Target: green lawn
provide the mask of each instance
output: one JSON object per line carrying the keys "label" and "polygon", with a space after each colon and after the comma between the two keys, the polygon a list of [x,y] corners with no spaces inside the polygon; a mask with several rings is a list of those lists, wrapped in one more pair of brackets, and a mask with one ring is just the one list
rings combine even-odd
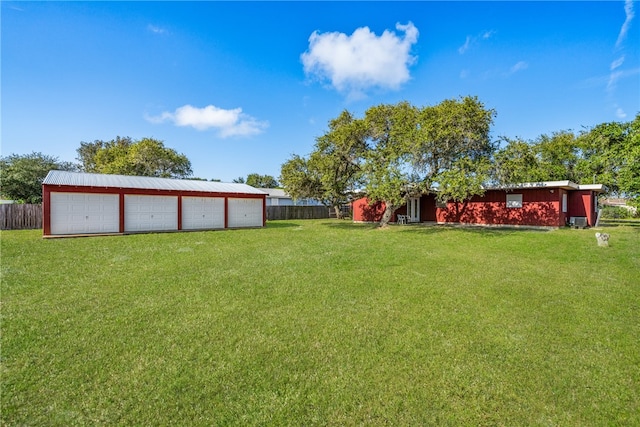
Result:
{"label": "green lawn", "polygon": [[561,425],[640,425],[640,227],[610,227],[610,247],[597,247],[594,229],[541,231],[409,226],[392,226],[385,230],[339,220],[272,221],[263,229],[42,240],[40,230],[1,232],[2,367],[1,416],[2,425],[204,425],[329,425],[336,426],[367,425]]}

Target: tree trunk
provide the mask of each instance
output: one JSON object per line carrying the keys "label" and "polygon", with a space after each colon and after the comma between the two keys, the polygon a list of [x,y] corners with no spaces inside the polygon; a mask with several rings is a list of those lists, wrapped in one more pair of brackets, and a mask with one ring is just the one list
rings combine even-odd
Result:
{"label": "tree trunk", "polygon": [[468,201],[465,200],[465,201],[461,203],[456,201],[455,204],[455,222],[460,223],[461,221],[462,215],[464,214],[468,204]]}
{"label": "tree trunk", "polygon": [[380,227],[382,228],[387,226],[391,219],[393,214],[397,208],[397,207],[386,201],[385,202],[385,210],[382,216],[379,226]]}
{"label": "tree trunk", "polygon": [[336,216],[337,219],[343,219],[343,215],[342,213],[341,206],[337,205],[334,205],[334,209]]}

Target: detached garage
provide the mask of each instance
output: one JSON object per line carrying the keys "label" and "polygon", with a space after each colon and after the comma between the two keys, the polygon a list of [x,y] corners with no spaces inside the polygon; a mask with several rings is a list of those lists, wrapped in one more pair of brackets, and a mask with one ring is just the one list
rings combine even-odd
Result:
{"label": "detached garage", "polygon": [[231,228],[264,227],[266,220],[266,193],[245,184],[227,183],[130,176],[50,171],[43,183],[43,237],[101,234],[119,234],[143,232],[197,230],[210,230]]}

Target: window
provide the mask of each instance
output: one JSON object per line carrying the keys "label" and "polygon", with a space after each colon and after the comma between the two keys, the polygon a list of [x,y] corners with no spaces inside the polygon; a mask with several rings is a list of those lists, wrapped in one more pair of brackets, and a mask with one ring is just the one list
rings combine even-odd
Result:
{"label": "window", "polygon": [[565,193],[563,194],[562,195],[562,212],[565,213],[567,212],[567,194]]}
{"label": "window", "polygon": [[506,204],[507,208],[522,208],[522,194],[507,194],[506,197]]}

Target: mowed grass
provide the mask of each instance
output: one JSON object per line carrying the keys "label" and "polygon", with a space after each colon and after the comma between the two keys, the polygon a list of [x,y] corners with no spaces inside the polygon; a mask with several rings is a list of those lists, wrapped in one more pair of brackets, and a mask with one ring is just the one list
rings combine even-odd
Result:
{"label": "mowed grass", "polygon": [[240,425],[320,425],[343,426],[366,425],[640,425],[640,229],[634,227],[606,228],[611,235],[609,248],[597,247],[594,230],[535,231],[412,226],[393,226],[386,230],[340,220],[272,221],[263,229],[42,240],[40,231],[11,231],[1,233],[2,299],[2,371],[1,416],[3,425]]}

